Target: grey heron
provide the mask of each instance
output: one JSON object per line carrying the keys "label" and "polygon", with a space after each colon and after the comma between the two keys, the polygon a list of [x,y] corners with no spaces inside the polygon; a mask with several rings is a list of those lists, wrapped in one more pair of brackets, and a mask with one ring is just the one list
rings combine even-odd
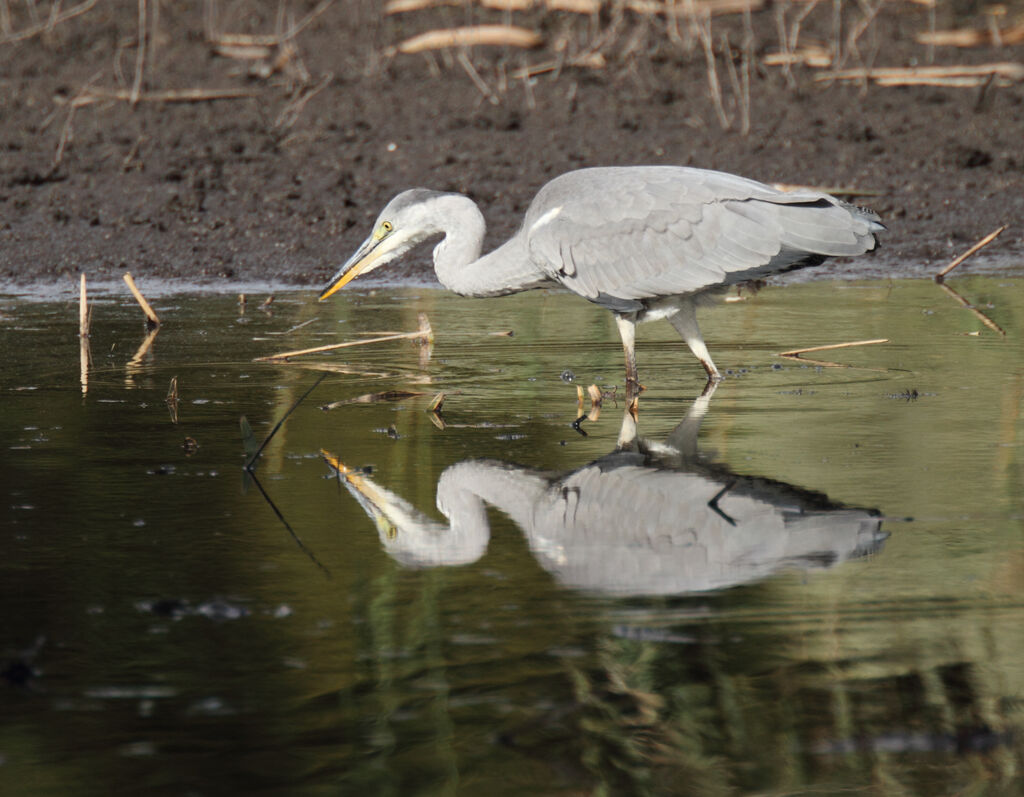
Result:
{"label": "grey heron", "polygon": [[429,238],[443,236],[432,252],[438,281],[455,293],[475,297],[501,296],[531,289],[560,285],[614,313],[625,353],[627,385],[634,390],[639,386],[634,348],[636,323],[665,318],[674,326],[714,382],[722,378],[709,353],[697,323],[696,308],[702,297],[728,286],[823,262],[827,257],[860,255],[877,247],[876,233],[885,229],[877,215],[814,189],[783,191],[762,183],[723,172],[675,166],[592,167],[566,173],[545,184],[531,202],[518,233],[493,251],[481,257],[486,222],[477,205],[466,195],[415,188],[399,193],[380,213],[368,238],[333,276],[318,298],[324,300],[350,281],[395,259]]}
{"label": "grey heron", "polygon": [[820,570],[879,550],[887,537],[878,511],[844,506],[821,494],[773,480],[737,474],[725,466],[705,463],[697,456],[697,435],[710,395],[705,392],[663,444],[636,438],[636,415],[625,411],[618,446],[613,452],[585,466],[563,473],[542,472],[493,460],[467,460],[450,465],[437,480],[436,505],[449,522],[437,523],[404,499],[323,451],[326,460],[378,529],[381,544],[390,556],[407,568],[473,564],[486,553],[490,538],[488,504],[505,512],[522,531],[536,560],[564,586],[596,593],[621,596],[670,595],[721,589],[762,579],[782,570]]}

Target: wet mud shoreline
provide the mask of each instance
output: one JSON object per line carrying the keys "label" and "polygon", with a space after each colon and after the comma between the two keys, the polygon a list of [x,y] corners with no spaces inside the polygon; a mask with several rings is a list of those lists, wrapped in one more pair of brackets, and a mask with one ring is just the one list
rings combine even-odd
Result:
{"label": "wet mud shoreline", "polygon": [[[9,284],[72,282],[81,271],[98,280],[119,278],[120,273],[222,287],[263,280],[300,286],[318,286],[361,239],[381,206],[397,191],[417,185],[469,193],[485,210],[491,244],[514,232],[531,197],[547,179],[570,169],[593,165],[671,163],[726,170],[761,180],[841,189],[881,214],[889,230],[877,256],[823,266],[820,276],[927,276],[1001,224],[1012,226],[977,262],[989,272],[1020,261],[1024,243],[1024,83],[976,87],[847,85],[815,80],[820,71],[794,66],[791,79],[763,60],[776,46],[776,16],[768,9],[751,14],[752,60],[732,50],[733,66],[746,63],[750,85],[747,109],[730,90],[724,43],[715,54],[730,129],[724,129],[710,97],[705,53],[666,38],[655,24],[627,16],[602,69],[566,69],[525,82],[506,77],[522,64],[544,61],[545,52],[477,48],[471,62],[484,88],[452,56],[381,56],[387,47],[419,28],[453,23],[451,13],[430,19],[383,17],[377,4],[357,2],[327,8],[296,36],[286,67],[261,78],[249,62],[216,54],[199,9],[165,9],[154,25],[138,103],[94,93],[131,87],[136,47],[136,3],[114,2],[63,22],[46,35],[0,45],[0,279]],[[880,66],[917,64],[926,52],[915,37],[923,26],[920,11],[888,4],[860,42],[860,57]],[[935,63],[1020,62],[1024,45],[936,49]],[[274,29],[276,4],[253,3],[245,12],[222,12],[221,29],[252,33]],[[552,40],[575,21],[540,13],[524,19]],[[428,250],[390,276],[423,278],[428,272]],[[716,36],[741,41],[739,18],[715,18]],[[184,91],[224,91],[230,97],[179,102],[167,98]],[[810,15],[803,36],[825,38],[829,21]],[[740,116],[749,111],[750,134],[741,135]],[[315,6],[299,3],[298,15]]]}

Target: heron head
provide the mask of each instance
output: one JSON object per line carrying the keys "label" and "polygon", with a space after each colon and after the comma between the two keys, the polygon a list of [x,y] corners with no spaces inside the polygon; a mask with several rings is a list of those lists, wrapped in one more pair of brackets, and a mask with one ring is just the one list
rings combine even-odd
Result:
{"label": "heron head", "polygon": [[433,200],[441,193],[424,189],[410,189],[399,194],[388,203],[377,218],[371,234],[333,276],[318,298],[323,301],[356,277],[379,267],[397,258],[422,241],[439,231],[433,219]]}

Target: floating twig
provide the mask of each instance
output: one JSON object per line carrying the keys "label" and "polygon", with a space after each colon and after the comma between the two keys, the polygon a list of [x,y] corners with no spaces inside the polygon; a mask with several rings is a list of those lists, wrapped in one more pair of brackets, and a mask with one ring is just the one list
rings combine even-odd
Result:
{"label": "floating twig", "polygon": [[254,361],[258,362],[287,360],[291,358],[314,353],[319,353],[356,346],[405,339],[414,339],[432,342],[433,336],[432,329],[425,314],[420,314],[420,329],[414,332],[401,333],[354,341],[326,345],[255,358]]}
{"label": "floating twig", "polygon": [[351,398],[336,401],[320,406],[320,409],[326,411],[335,409],[342,406],[360,403],[364,404],[377,403],[392,401],[396,401],[428,395],[422,392],[398,390],[389,390],[373,393],[365,394]]}
{"label": "floating twig", "polygon": [[983,324],[1005,338],[1006,332],[1000,326],[951,287],[947,285],[940,278],[936,277],[936,281],[940,288],[966,309],[976,316]]}
{"label": "floating twig", "polygon": [[161,322],[153,309],[149,303],[137,288],[130,272],[126,272],[123,277],[132,294],[143,310],[147,318],[147,328],[152,328],[159,327]]}
{"label": "floating twig", "polygon": [[846,348],[887,343],[890,339],[873,339],[848,342],[810,347],[782,352],[777,356],[792,358],[798,358],[802,354],[813,352]]}
{"label": "floating twig", "polygon": [[1003,232],[1008,226],[1004,225],[989,234],[972,246],[972,247],[952,261],[941,271],[935,275],[935,281],[941,283],[947,274],[971,256],[989,244]]}

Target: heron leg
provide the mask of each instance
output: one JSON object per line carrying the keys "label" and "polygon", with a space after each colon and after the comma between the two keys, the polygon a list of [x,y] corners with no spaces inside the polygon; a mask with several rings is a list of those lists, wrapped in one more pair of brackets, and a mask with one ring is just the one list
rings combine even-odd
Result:
{"label": "heron leg", "polygon": [[707,373],[709,381],[717,382],[723,378],[713,362],[704,341],[697,322],[695,302],[691,299],[684,299],[680,302],[678,312],[669,317],[670,322],[686,343],[692,352],[699,360]]}
{"label": "heron leg", "polygon": [[622,342],[625,356],[626,374],[627,402],[632,401],[644,388],[639,384],[635,353],[635,333],[637,313],[620,314],[616,313],[615,317],[618,329]]}

